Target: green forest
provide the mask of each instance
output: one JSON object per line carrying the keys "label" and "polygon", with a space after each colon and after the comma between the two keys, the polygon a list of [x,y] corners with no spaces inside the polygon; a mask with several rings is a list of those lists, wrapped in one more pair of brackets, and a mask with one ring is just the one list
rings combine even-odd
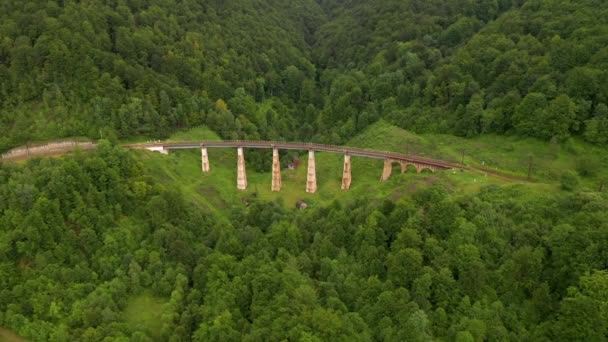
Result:
{"label": "green forest", "polygon": [[[50,158],[34,158],[16,163],[0,162],[0,341],[173,341],[608,341],[608,1],[592,0],[5,0],[0,1],[0,151],[65,138],[97,141],[97,149]],[[269,184],[271,160],[269,151],[246,151],[251,188],[241,193],[234,189],[235,155],[211,150],[212,176],[200,174],[200,151],[173,152],[168,156],[122,148],[123,143],[163,140],[227,139],[303,141],[409,153],[455,162],[465,161],[471,168],[492,168],[493,174],[456,170],[429,174],[394,174],[388,182],[379,184],[381,162],[354,160],[353,190],[339,192],[342,161],[320,154],[319,193],[304,194],[305,170],[285,171],[283,192],[271,194]],[[304,210],[295,209],[293,203],[302,198],[310,205]]]}
{"label": "green forest", "polygon": [[380,118],[415,132],[448,133],[468,137],[489,133],[527,136],[560,141],[576,136],[596,144],[608,143],[608,6],[601,0],[466,0],[424,1],[418,0],[346,1],[328,0],[218,1],[172,0],[36,1],[4,0],[0,5],[0,133],[0,149],[35,141],[70,136],[125,138],[136,136],[164,138],[177,129],[205,124],[227,139],[278,139],[342,143]]}
{"label": "green forest", "polygon": [[[396,201],[361,197],[346,204],[336,203],[303,211],[286,210],[279,202],[252,202],[244,211],[241,204],[230,207],[225,218],[198,209],[181,194],[162,185],[144,174],[142,164],[122,149],[105,142],[91,155],[35,160],[21,166],[3,165],[0,169],[1,221],[0,322],[34,341],[278,341],[287,340],[484,341],[530,340],[541,341],[599,341],[606,338],[608,307],[608,198],[595,193],[568,192],[546,195],[519,186],[503,188],[491,185],[472,195],[454,196],[454,190],[439,182]],[[138,312],[130,298],[161,298],[152,324],[138,324]]]}

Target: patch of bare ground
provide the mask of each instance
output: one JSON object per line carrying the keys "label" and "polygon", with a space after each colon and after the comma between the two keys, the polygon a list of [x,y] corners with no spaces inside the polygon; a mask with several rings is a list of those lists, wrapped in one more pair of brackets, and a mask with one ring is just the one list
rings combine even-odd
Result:
{"label": "patch of bare ground", "polygon": [[0,327],[0,341],[7,342],[27,342],[27,340],[20,337],[11,331],[2,327]]}
{"label": "patch of bare ground", "polygon": [[13,149],[3,154],[0,159],[0,162],[10,162],[12,163],[19,162],[38,157],[56,157],[71,153],[77,150],[88,150],[96,148],[96,144],[92,142],[59,141],[53,142],[40,146],[24,146]]}

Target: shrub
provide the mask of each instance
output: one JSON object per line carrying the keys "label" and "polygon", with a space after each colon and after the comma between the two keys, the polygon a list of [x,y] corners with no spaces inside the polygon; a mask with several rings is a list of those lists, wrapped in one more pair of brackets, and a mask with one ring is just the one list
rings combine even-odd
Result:
{"label": "shrub", "polygon": [[598,171],[600,167],[599,162],[596,160],[591,158],[585,157],[586,158],[581,158],[577,160],[576,170],[580,176],[585,177],[591,177],[597,174]]}
{"label": "shrub", "polygon": [[571,171],[567,171],[561,174],[561,188],[564,190],[568,191],[572,191],[576,189],[579,185],[579,180],[577,176],[572,172]]}

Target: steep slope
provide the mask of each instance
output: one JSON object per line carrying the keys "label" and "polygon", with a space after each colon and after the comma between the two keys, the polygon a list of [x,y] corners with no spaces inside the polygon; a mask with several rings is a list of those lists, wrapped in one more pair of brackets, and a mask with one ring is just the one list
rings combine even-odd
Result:
{"label": "steep slope", "polygon": [[429,132],[440,132],[471,136],[487,133],[514,133],[546,139],[564,140],[573,135],[581,135],[593,143],[606,143],[608,134],[608,74],[606,66],[607,24],[608,3],[595,1],[546,0],[542,1],[452,1],[444,2],[392,1],[352,1],[333,3],[333,20],[319,29],[316,56],[319,63],[327,68],[321,78],[323,89],[330,95],[319,123],[322,128],[339,136],[348,136],[381,116],[402,127]]}
{"label": "steep slope", "polygon": [[269,0],[196,2],[198,1],[168,1],[68,2],[3,1],[0,30],[0,149],[33,140],[79,135],[127,138],[142,135],[154,138],[164,137],[176,129],[205,124],[225,138],[310,140],[341,144],[381,117],[401,127],[426,132],[438,132],[469,136],[491,133],[531,136],[558,142],[577,134],[598,145],[608,142],[608,74],[606,66],[606,22],[608,3],[595,1],[549,0],[355,1]]}
{"label": "steep slope", "polygon": [[[0,325],[33,341],[223,341],[344,340],[353,341],[503,340],[600,341],[606,334],[606,257],[608,253],[608,197],[597,192],[539,191],[527,186],[494,184],[471,192],[450,186],[464,174],[444,173],[431,182],[432,174],[399,174],[380,187],[376,173],[372,186],[350,199],[324,203],[316,200],[307,210],[287,209],[278,201],[267,202],[251,197],[247,205],[228,196],[221,215],[199,204],[187,187],[197,187],[201,180],[220,187],[222,160],[214,154],[212,174],[201,177],[199,159],[186,151],[167,156],[121,149],[102,141],[97,151],[52,159],[34,160],[22,165],[0,165]],[[361,143],[389,130],[401,135],[398,129],[384,126],[361,135]],[[419,185],[408,192],[387,196],[388,186]],[[202,195],[218,202],[218,195],[207,192]],[[363,172],[355,181],[360,185],[369,173]],[[213,133],[202,129],[195,133],[208,137]],[[178,179],[191,170],[197,176]],[[192,161],[185,171],[182,160]]]}
{"label": "steep slope", "polygon": [[[242,88],[241,95],[250,94],[244,101],[262,100],[268,96],[296,96],[298,82],[316,77],[307,40],[311,40],[312,32],[324,19],[323,13],[312,0],[278,1],[169,1],[42,2],[34,1],[3,1],[0,8],[0,107],[2,111],[0,147],[30,140],[73,135],[88,135],[94,137],[115,133],[122,137],[137,135],[162,136],[172,129],[214,120],[206,117],[216,100],[223,99],[222,103],[235,96],[235,89]],[[239,126],[247,128],[252,117],[243,117],[237,125],[235,118],[240,112],[221,116],[218,121],[228,121],[226,129],[236,131]]]}

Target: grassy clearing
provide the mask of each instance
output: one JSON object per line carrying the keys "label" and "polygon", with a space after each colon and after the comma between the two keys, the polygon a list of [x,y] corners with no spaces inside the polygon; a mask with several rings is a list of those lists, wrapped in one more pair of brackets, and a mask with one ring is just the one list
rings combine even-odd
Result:
{"label": "grassy clearing", "polygon": [[[392,177],[386,182],[379,182],[383,167],[382,160],[359,157],[352,157],[352,185],[349,191],[340,190],[344,156],[339,154],[325,153],[316,153],[318,191],[314,194],[306,194],[307,154],[304,150],[300,155],[302,162],[298,170],[282,170],[282,192],[271,192],[271,169],[266,172],[255,172],[252,167],[247,168],[248,186],[247,191],[237,191],[236,186],[236,149],[210,148],[209,153],[211,173],[202,173],[200,150],[184,150],[174,151],[168,156],[146,151],[138,151],[149,173],[168,187],[180,188],[195,202],[216,211],[223,212],[245,198],[256,196],[264,200],[279,200],[292,209],[300,198],[311,204],[325,204],[334,200],[343,201],[364,196],[375,198],[389,198],[396,200],[432,183],[441,182],[449,185],[461,194],[474,192],[489,184],[510,185],[522,182],[504,177],[473,172],[449,171],[432,174],[409,172],[401,175],[398,165],[394,165]],[[482,167],[523,178],[527,176],[529,161],[532,160],[532,182],[523,182],[529,190],[547,193],[559,191],[559,177],[564,170],[576,171],[581,161],[592,161],[592,175],[581,177],[583,187],[596,191],[601,179],[608,177],[608,149],[590,145],[573,140],[558,145],[533,139],[523,139],[515,137],[489,136],[467,139],[444,135],[432,134],[416,135],[381,121],[373,125],[345,145],[350,146],[412,154],[456,162],[460,162],[465,150],[465,164],[477,167]],[[169,140],[215,140],[220,138],[206,127],[200,127],[176,134]],[[246,160],[250,150],[245,149]]]}
{"label": "grassy clearing", "polygon": [[144,332],[153,339],[158,341],[161,337],[161,317],[163,306],[166,302],[166,300],[154,297],[151,295],[146,293],[135,297],[131,298],[125,311],[126,322],[135,330]]}
{"label": "grassy clearing", "polygon": [[460,163],[464,152],[464,160],[466,165],[500,171],[504,173],[522,177],[527,177],[529,165],[532,164],[531,178],[538,182],[557,182],[565,169],[575,171],[586,168],[591,171],[591,175],[582,176],[582,184],[591,189],[597,189],[601,179],[608,178],[608,148],[596,146],[574,139],[569,140],[563,143],[551,143],[530,138],[488,135],[467,139],[448,135],[432,134],[416,135],[381,121],[376,123],[352,140],[349,144],[353,146],[371,148],[430,157]]}
{"label": "grassy clearing", "polygon": [[[145,166],[150,174],[167,186],[179,188],[196,203],[204,206],[215,212],[223,212],[243,199],[256,196],[264,200],[280,200],[287,207],[293,208],[298,200],[302,199],[311,204],[325,204],[334,200],[344,201],[365,196],[376,198],[389,198],[396,200],[413,192],[422,186],[438,182],[448,183],[462,191],[474,191],[485,185],[492,184],[504,185],[513,183],[502,178],[461,171],[417,174],[411,171],[401,175],[399,164],[394,164],[393,174],[387,182],[380,182],[383,165],[382,160],[359,157],[352,157],[352,183],[350,191],[341,191],[341,184],[343,165],[343,155],[328,153],[315,153],[318,189],[316,194],[305,193],[307,169],[307,152],[303,150],[300,156],[302,163],[297,170],[282,170],[282,190],[278,192],[271,192],[271,172],[255,172],[250,166],[247,170],[248,186],[247,191],[237,191],[236,186],[236,149],[209,148],[209,157],[211,168],[210,173],[202,173],[200,150],[173,150],[169,156],[147,151],[138,151]],[[386,150],[398,151],[399,136],[417,137],[385,123],[373,127],[347,145]],[[170,140],[207,140],[220,138],[204,126],[174,135]],[[383,131],[390,128],[390,135]],[[389,144],[377,145],[383,141]],[[249,150],[245,149],[246,159]]]}

